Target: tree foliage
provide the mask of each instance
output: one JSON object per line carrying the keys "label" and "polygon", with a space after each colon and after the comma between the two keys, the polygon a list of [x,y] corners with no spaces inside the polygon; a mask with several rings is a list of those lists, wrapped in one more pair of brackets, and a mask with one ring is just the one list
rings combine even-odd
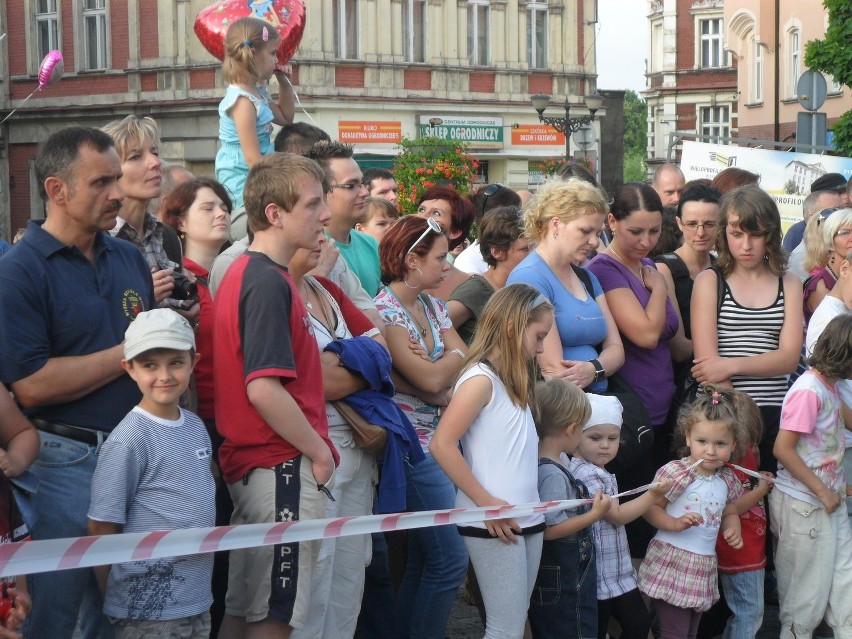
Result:
{"label": "tree foliage", "polygon": [[[828,13],[829,22],[824,39],[809,41],[806,47],[805,62],[807,67],[831,75],[837,82],[852,88],[852,45],[852,3],[848,0],[822,0]],[[848,111],[831,127],[835,137],[835,145],[838,151],[845,155],[852,155],[852,111]]]}
{"label": "tree foliage", "polygon": [[623,178],[624,182],[641,181],[646,178],[646,166],[645,162],[647,146],[647,105],[634,90],[629,90],[625,93],[624,106],[624,167]]}

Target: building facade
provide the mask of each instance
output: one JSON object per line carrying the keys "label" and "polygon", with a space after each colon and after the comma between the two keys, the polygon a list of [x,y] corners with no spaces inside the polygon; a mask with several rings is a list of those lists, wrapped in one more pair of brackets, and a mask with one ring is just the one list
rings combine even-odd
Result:
{"label": "building facade", "polygon": [[725,45],[725,22],[723,0],[649,0],[648,7],[649,46],[646,89],[642,93],[648,107],[648,143],[647,154],[649,170],[666,161],[670,136],[674,131],[687,131],[715,137],[730,136],[737,131],[737,76],[736,59],[730,55]]}
{"label": "building facade", "polygon": [[[725,4],[726,45],[737,60],[739,95],[739,133],[741,137],[756,138],[794,144],[797,115],[803,110],[798,101],[797,88],[798,79],[806,69],[804,62],[805,44],[811,40],[823,38],[828,24],[828,16],[821,0],[739,0]],[[826,76],[828,97],[820,111],[826,113],[829,128],[838,117],[852,108],[852,95],[849,88],[834,82],[831,77]]]}
{"label": "building facade", "polygon": [[[313,121],[334,137],[355,144],[357,158],[365,165],[389,165],[401,136],[416,137],[427,133],[467,140],[482,166],[482,179],[524,189],[537,180],[533,159],[564,155],[565,137],[540,123],[528,97],[535,93],[553,94],[555,105],[569,98],[575,115],[586,115],[582,97],[596,90],[595,34],[596,0],[306,0],[306,29],[293,61],[294,81],[303,109],[297,108],[296,120]],[[211,0],[7,0],[0,8],[1,32],[17,35],[0,41],[0,113],[22,106],[0,129],[0,237],[8,237],[29,218],[43,215],[32,168],[38,146],[51,132],[73,123],[97,126],[130,113],[155,117],[162,130],[161,156],[200,174],[212,174],[218,134],[217,106],[225,90],[218,61],[204,49],[192,30],[195,17]],[[61,81],[36,93],[25,105],[22,100],[36,87],[39,62],[53,48],[64,54],[65,74]],[[599,143],[580,152],[595,159]]]}

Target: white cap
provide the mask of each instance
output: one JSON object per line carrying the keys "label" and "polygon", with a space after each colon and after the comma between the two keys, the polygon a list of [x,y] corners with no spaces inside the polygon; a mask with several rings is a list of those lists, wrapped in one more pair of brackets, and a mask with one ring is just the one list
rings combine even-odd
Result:
{"label": "white cap", "polygon": [[130,360],[147,351],[160,348],[184,351],[189,351],[195,348],[195,336],[192,328],[186,319],[173,310],[162,308],[158,308],[138,314],[126,331],[125,335],[124,350],[125,359]]}
{"label": "white cap", "polygon": [[622,415],[623,411],[622,403],[615,397],[587,393],[587,398],[591,406],[591,416],[583,428],[585,430],[594,426],[604,424],[614,425],[621,428],[623,421]]}

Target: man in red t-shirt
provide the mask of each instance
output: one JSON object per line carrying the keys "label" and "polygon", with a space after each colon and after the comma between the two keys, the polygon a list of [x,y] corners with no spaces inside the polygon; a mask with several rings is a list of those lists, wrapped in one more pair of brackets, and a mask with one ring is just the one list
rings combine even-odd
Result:
{"label": "man in red t-shirt", "polygon": [[[320,359],[309,316],[286,268],[298,248],[317,250],[330,214],[325,202],[325,176],[316,162],[290,154],[275,153],[264,156],[252,168],[245,184],[244,199],[249,227],[255,236],[248,250],[233,263],[221,282],[214,303],[214,373],[216,426],[224,441],[219,452],[219,462],[235,506],[231,524],[300,520],[324,517],[328,488],[338,456],[328,437]],[[226,609],[220,636],[289,637],[292,628],[303,625],[308,608],[311,577],[320,541],[250,549],[231,552]]]}

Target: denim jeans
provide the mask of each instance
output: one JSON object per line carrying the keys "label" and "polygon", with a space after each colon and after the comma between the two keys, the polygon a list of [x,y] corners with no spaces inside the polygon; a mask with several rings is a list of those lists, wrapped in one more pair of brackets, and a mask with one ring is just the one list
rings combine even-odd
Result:
{"label": "denim jeans", "polygon": [[[92,478],[97,462],[99,446],[91,446],[62,437],[40,432],[41,445],[38,457],[30,470],[39,478],[36,506],[38,518],[32,533],[33,540],[81,536],[87,535],[87,522]],[[71,639],[79,616],[83,639],[110,639],[114,636],[112,627],[102,612],[102,599],[92,570],[88,568],[29,575],[28,584],[33,602],[33,609],[24,626],[24,637],[49,637],[53,639]]]}
{"label": "denim jeans", "polygon": [[[454,524],[422,528],[410,531],[408,541],[408,560],[398,597],[398,620],[401,636],[406,639],[444,639],[446,625],[458,588],[464,580],[468,562],[467,551]],[[413,467],[406,462],[407,506],[408,511],[421,511],[454,508],[456,495],[455,487],[428,452],[425,459]]]}
{"label": "denim jeans", "polygon": [[581,639],[596,639],[598,619],[597,602],[597,575],[594,546],[589,527],[567,537],[544,542],[539,570],[529,608],[529,620],[533,636],[537,639],[560,639],[566,637]]}
{"label": "denim jeans", "polygon": [[726,602],[732,614],[727,623],[724,631],[723,639],[754,639],[762,624],[764,608],[764,582],[765,572],[763,568],[758,570],[727,574],[720,573],[719,578]]}

